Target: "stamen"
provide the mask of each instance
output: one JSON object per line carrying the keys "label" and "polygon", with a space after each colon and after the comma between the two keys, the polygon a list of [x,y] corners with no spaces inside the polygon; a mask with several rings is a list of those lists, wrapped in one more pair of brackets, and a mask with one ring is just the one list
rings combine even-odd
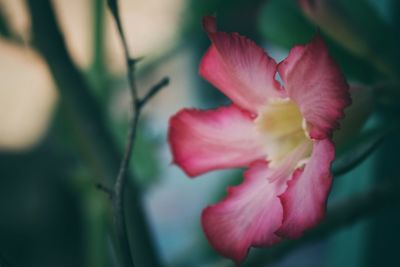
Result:
{"label": "stamen", "polygon": [[255,121],[258,129],[264,137],[265,143],[265,147],[267,154],[267,161],[268,159],[271,168],[277,167],[291,155],[294,154],[298,155],[292,159],[293,164],[289,164],[294,168],[299,162],[308,158],[311,153],[311,149],[305,149],[302,153],[292,153],[301,146],[310,147],[311,141],[307,132],[305,121],[300,111],[295,103],[287,98],[283,99],[271,99],[268,103],[259,113],[260,114]]}

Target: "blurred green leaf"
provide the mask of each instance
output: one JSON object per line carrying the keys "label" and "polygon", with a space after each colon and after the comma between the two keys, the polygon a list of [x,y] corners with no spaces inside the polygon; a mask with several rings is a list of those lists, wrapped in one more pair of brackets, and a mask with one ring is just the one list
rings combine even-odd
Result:
{"label": "blurred green leaf", "polygon": [[383,129],[379,127],[379,128],[369,130],[357,137],[357,138],[341,151],[338,152],[338,156],[339,155],[333,164],[332,169],[334,176],[339,176],[344,174],[352,170],[360,164],[366,159],[377,149],[384,139],[391,131],[391,129]]}
{"label": "blurred green leaf", "polygon": [[262,35],[266,37],[266,41],[275,43],[287,49],[289,49],[297,44],[303,44],[309,42],[317,32],[317,28],[311,25],[298,10],[298,7],[294,1],[288,0],[272,0],[267,2],[266,3],[261,12],[259,20],[259,28]]}
{"label": "blurred green leaf", "polygon": [[142,127],[139,127],[137,136],[136,145],[131,165],[134,165],[137,173],[137,177],[138,181],[142,187],[146,188],[152,185],[158,181],[160,172],[159,155],[159,149],[162,142],[160,139],[150,133],[150,131],[142,122]]}
{"label": "blurred green leaf", "polygon": [[[162,141],[159,137],[153,134],[144,116],[139,123],[138,130],[131,161],[130,166],[135,168],[135,178],[137,183],[139,183],[143,190],[157,182],[158,180],[161,168],[160,166],[159,151]],[[113,130],[116,135],[118,143],[122,149],[126,144],[126,137],[128,130],[128,120],[119,120],[113,122]]]}
{"label": "blurred green leaf", "polygon": [[324,0],[319,0],[311,1],[303,0],[299,2],[302,10],[307,17],[311,21],[341,46],[354,55],[367,61],[374,66],[383,74],[387,76],[396,76],[399,70],[399,64],[396,58],[399,54],[396,44],[396,40],[394,32],[387,20],[384,19],[385,14],[378,9],[376,5],[372,5],[371,0],[358,0],[354,1],[338,0],[334,1]]}
{"label": "blurred green leaf", "polygon": [[[340,12],[346,14],[346,18],[348,21],[347,28],[354,28],[353,34],[358,34],[360,37],[366,44],[369,48],[368,54],[362,56],[367,57],[373,62],[384,72],[386,68],[390,68],[386,71],[390,72],[394,69],[398,72],[400,64],[397,60],[399,54],[395,40],[396,36],[392,26],[386,23],[378,9],[371,4],[369,0],[362,0],[352,1],[340,0],[336,2]],[[380,66],[381,63],[384,66]]]}
{"label": "blurred green leaf", "polygon": [[[289,49],[295,45],[308,43],[318,32],[318,28],[314,26],[305,18],[296,2],[292,0],[271,0],[266,2],[260,14],[259,21],[259,28],[266,41],[275,44],[284,48]],[[356,57],[334,42],[323,33],[321,33],[327,43],[330,52],[333,57],[338,63],[348,78],[357,80],[362,82],[369,83],[377,80],[381,76],[377,71],[367,60]]]}
{"label": "blurred green leaf", "polygon": [[[203,38],[203,35],[197,35],[203,30],[201,29],[202,23],[202,17],[206,15],[214,15],[217,17],[218,23],[224,31],[244,32],[245,30],[249,34],[254,26],[253,24],[259,11],[259,8],[266,0],[254,0],[240,1],[222,0],[218,1],[212,0],[204,0],[200,1],[196,0],[190,0],[188,3],[184,18],[185,23],[183,25],[182,34],[186,37],[191,37],[198,41],[198,37]],[[251,24],[252,28],[248,28]]]}

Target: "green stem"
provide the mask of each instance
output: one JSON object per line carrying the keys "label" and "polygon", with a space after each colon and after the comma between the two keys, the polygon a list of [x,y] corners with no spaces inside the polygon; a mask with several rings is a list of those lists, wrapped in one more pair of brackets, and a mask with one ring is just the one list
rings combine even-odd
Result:
{"label": "green stem", "polygon": [[109,266],[109,261],[107,258],[107,236],[108,224],[106,218],[107,213],[105,199],[104,201],[104,196],[100,196],[95,188],[89,184],[89,188],[85,188],[85,191],[83,195],[83,200],[82,200],[85,205],[84,212],[85,224],[86,228],[85,230],[87,246],[87,261],[86,266],[91,267],[105,267]]}
{"label": "green stem", "polygon": [[93,46],[92,57],[92,61],[90,73],[90,80],[96,90],[97,95],[101,98],[102,102],[107,103],[109,96],[110,90],[108,90],[109,78],[105,63],[105,42],[104,38],[105,30],[105,20],[104,22],[105,14],[105,6],[103,0],[93,0],[93,26],[92,24],[93,31],[92,48]]}
{"label": "green stem", "polygon": [[121,24],[118,2],[118,0],[108,0],[108,6],[114,18],[122,43],[125,57],[127,70],[127,76],[130,88],[133,115],[129,130],[124,156],[122,161],[120,167],[116,181],[114,185],[113,198],[113,203],[114,215],[117,231],[117,235],[120,245],[120,250],[123,258],[124,266],[129,267],[134,267],[134,262],[127,231],[124,204],[125,187],[127,182],[127,177],[126,173],[132,156],[132,152],[135,144],[139,119],[140,118],[141,110],[148,100],[152,98],[159,90],[168,85],[169,79],[165,78],[153,87],[143,99],[139,99],[137,89],[135,71],[135,67],[138,60],[132,57],[129,48],[124,32],[122,22]]}
{"label": "green stem", "polygon": [[103,68],[104,64],[104,11],[104,7],[103,0],[93,0],[93,34],[94,32],[93,41],[92,66],[94,69],[98,69]]}

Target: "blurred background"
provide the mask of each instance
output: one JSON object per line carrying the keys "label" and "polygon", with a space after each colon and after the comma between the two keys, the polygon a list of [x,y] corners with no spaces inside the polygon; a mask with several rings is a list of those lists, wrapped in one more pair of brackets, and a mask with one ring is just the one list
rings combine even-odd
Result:
{"label": "blurred background", "polygon": [[[396,168],[400,146],[399,134],[382,135],[390,125],[398,127],[400,93],[398,81],[400,70],[399,46],[400,42],[400,2],[395,0],[234,0],[120,0],[120,13],[131,51],[135,57],[142,57],[137,70],[139,94],[144,95],[147,89],[164,76],[170,76],[170,86],[159,93],[144,109],[133,159],[137,178],[130,181],[137,190],[131,190],[126,206],[134,256],[141,266],[232,266],[210,248],[201,230],[200,217],[202,208],[224,197],[226,185],[240,183],[241,171],[219,171],[191,180],[172,163],[167,140],[168,118],[183,107],[209,108],[228,103],[226,98],[199,77],[197,65],[210,43],[201,28],[201,17],[208,14],[216,15],[221,31],[238,32],[253,39],[278,61],[284,59],[292,45],[308,43],[318,32],[328,44],[331,55],[340,66],[351,84],[360,88],[361,102],[337,137],[338,157],[344,162],[355,162],[346,173],[335,179],[329,202],[330,224],[304,241],[289,243],[278,248],[254,250],[249,257],[248,266],[320,266],[324,267],[399,266],[400,216],[397,193],[399,179]],[[83,266],[87,267],[118,266],[109,197],[95,185],[112,186],[122,156],[130,113],[130,98],[122,47],[114,22],[104,0],[0,0],[0,266]],[[350,158],[367,150],[361,161]],[[378,136],[381,143],[375,145]]]}

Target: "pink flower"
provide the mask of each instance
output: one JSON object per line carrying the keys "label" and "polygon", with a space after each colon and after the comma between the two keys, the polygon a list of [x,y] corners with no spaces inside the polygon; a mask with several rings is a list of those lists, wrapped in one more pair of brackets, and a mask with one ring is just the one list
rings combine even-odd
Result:
{"label": "pink flower", "polygon": [[[338,67],[329,56],[324,42],[318,36],[308,45],[294,47],[287,58],[278,64],[252,41],[236,33],[230,34],[217,31],[215,17],[205,17],[203,23],[212,44],[200,63],[200,74],[233,101],[231,105],[213,110],[202,111],[193,109],[183,109],[170,119],[169,139],[174,161],[179,166],[190,176],[196,176],[212,170],[229,168],[246,167],[243,184],[228,188],[228,196],[220,202],[205,209],[202,215],[202,223],[206,236],[214,248],[224,256],[240,262],[245,258],[250,247],[263,247],[272,245],[284,238],[297,238],[307,229],[318,223],[325,214],[327,196],[330,190],[332,177],[329,169],[335,153],[331,138],[345,107],[351,103],[346,81]],[[278,72],[284,84],[284,88],[274,79]]]}

